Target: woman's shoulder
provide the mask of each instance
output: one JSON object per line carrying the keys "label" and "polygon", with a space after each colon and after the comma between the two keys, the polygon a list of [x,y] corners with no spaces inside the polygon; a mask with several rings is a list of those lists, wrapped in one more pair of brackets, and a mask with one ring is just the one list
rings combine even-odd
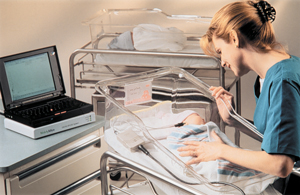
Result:
{"label": "woman's shoulder", "polygon": [[282,68],[284,70],[288,70],[292,68],[299,67],[300,65],[300,58],[296,56],[292,55],[290,55],[290,58],[284,59],[281,61],[280,61],[274,65],[275,67]]}
{"label": "woman's shoulder", "polygon": [[285,61],[289,62],[287,63],[294,63],[300,65],[300,57],[294,56],[295,55],[290,55],[291,57]]}
{"label": "woman's shoulder", "polygon": [[300,74],[300,58],[296,56],[291,55],[291,57],[287,59],[285,59],[277,63],[270,68],[267,74],[269,75],[269,78],[276,79],[285,79],[297,77],[298,77],[299,80]]}

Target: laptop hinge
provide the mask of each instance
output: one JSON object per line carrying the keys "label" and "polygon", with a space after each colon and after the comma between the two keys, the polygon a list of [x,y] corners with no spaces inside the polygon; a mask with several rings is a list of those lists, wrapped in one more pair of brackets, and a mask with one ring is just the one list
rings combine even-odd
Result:
{"label": "laptop hinge", "polygon": [[9,107],[10,109],[19,107],[24,105],[33,103],[37,102],[51,98],[56,97],[58,97],[64,94],[59,93],[55,93],[53,94],[47,95],[45,96],[32,99],[21,102],[14,104],[10,104]]}

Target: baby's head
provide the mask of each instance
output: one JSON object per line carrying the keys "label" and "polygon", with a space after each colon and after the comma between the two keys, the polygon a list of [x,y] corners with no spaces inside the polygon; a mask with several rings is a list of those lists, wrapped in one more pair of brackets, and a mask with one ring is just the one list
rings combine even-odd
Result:
{"label": "baby's head", "polygon": [[182,122],[186,124],[185,125],[193,124],[196,125],[201,125],[206,123],[205,120],[196,113],[194,113],[185,118]]}
{"label": "baby's head", "polygon": [[108,45],[109,49],[113,49],[130,50],[135,50],[133,43],[132,37],[132,33],[130,31],[126,31],[117,37],[112,40]]}

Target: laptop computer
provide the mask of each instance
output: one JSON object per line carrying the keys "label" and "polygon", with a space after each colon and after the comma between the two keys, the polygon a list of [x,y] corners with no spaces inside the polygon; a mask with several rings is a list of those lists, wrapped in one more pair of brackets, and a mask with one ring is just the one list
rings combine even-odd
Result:
{"label": "laptop computer", "polygon": [[56,46],[48,47],[21,53],[0,58],[0,87],[2,98],[5,118],[30,127],[33,128],[37,128],[49,125],[89,113],[93,111],[93,107],[91,104],[66,96],[65,88],[61,71]]}

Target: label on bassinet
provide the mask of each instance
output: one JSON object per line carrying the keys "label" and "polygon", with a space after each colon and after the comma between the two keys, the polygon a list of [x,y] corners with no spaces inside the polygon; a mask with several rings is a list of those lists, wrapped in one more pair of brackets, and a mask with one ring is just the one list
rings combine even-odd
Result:
{"label": "label on bassinet", "polygon": [[125,101],[124,105],[126,106],[134,104],[143,103],[152,100],[152,80],[148,80],[150,81],[145,81],[137,83],[125,85],[124,87],[125,95]]}

